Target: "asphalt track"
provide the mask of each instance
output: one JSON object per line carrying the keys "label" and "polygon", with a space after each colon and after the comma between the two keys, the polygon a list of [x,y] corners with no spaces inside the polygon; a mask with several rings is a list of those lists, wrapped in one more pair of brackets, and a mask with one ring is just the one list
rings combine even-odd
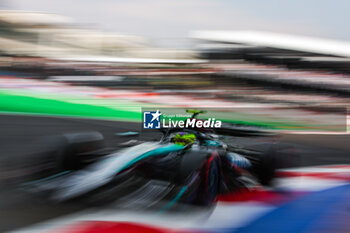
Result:
{"label": "asphalt track", "polygon": [[[41,146],[40,142],[40,138],[50,135],[70,132],[91,131],[100,131],[105,137],[107,146],[113,147],[123,139],[115,137],[115,132],[134,131],[141,131],[141,123],[133,123],[109,121],[81,119],[75,118],[64,118],[37,116],[11,115],[0,115],[0,189],[0,232],[4,232],[59,216],[63,216],[70,213],[84,209],[85,207],[78,204],[55,204],[39,201],[15,189],[16,185],[19,181],[25,177],[27,170],[24,164],[32,159],[31,154]],[[298,151],[293,159],[297,162],[297,166],[302,166],[350,163],[350,158],[349,154],[350,150],[349,135],[283,135],[281,141],[291,145]],[[157,139],[161,135],[157,132],[151,131],[143,131],[138,139]],[[249,140],[239,138],[244,144],[249,143]]]}

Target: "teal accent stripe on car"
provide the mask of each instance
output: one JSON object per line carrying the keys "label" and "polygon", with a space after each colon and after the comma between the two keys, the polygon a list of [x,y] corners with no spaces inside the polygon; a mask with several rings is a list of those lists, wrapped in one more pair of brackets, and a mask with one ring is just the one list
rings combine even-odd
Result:
{"label": "teal accent stripe on car", "polygon": [[183,149],[184,147],[185,146],[174,144],[170,145],[169,145],[162,147],[157,148],[151,151],[147,152],[143,154],[131,161],[124,165],[124,166],[121,170],[128,168],[139,161],[148,157],[158,156],[167,154],[173,152],[179,151]]}
{"label": "teal accent stripe on car", "polygon": [[173,199],[163,207],[161,209],[158,213],[159,213],[159,214],[164,212],[171,208],[174,204],[178,202],[181,197],[183,196],[187,189],[187,186],[183,186],[179,192],[175,197],[174,199]]}

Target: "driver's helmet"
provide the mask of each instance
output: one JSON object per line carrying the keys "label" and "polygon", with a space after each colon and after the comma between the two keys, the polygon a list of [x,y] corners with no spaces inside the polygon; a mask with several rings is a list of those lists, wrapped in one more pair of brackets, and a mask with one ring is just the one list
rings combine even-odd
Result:
{"label": "driver's helmet", "polygon": [[174,135],[174,137],[170,140],[176,144],[186,146],[184,145],[193,144],[195,142],[196,138],[195,134],[191,133],[183,132],[179,132]]}

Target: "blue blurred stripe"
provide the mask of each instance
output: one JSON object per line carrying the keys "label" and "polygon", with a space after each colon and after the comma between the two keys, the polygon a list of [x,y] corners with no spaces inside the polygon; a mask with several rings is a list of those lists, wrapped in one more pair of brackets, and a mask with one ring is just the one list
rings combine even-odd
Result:
{"label": "blue blurred stripe", "polygon": [[350,196],[350,185],[344,185],[339,187],[338,187],[310,194],[294,201],[287,203],[267,214],[261,217],[247,226],[240,229],[233,229],[228,232],[245,233],[295,233],[318,232],[322,229],[332,228],[333,233],[334,227],[338,227],[337,221],[341,222],[347,220],[334,218],[336,216],[328,216],[336,208],[344,207],[349,213],[349,207],[347,202]]}

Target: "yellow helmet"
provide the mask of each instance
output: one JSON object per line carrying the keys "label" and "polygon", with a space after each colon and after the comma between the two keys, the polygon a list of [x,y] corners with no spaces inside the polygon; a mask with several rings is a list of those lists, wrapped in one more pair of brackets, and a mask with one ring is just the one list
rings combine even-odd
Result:
{"label": "yellow helmet", "polygon": [[186,134],[188,133],[178,133],[172,138],[172,142],[174,142],[176,144],[186,146],[184,145],[193,144],[195,142],[196,138],[195,134],[190,133]]}

